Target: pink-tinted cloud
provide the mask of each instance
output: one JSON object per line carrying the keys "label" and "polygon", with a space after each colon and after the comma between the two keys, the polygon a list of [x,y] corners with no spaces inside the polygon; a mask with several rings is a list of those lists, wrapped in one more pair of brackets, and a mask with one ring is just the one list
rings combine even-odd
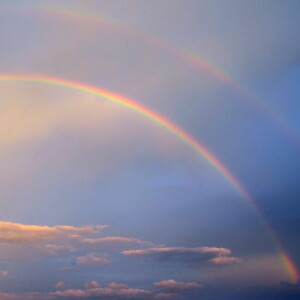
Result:
{"label": "pink-tinted cloud", "polygon": [[104,237],[102,238],[86,238],[81,241],[84,243],[90,244],[105,243],[146,243],[136,238],[130,237]]}
{"label": "pink-tinted cloud", "polygon": [[35,247],[41,252],[47,255],[52,256],[56,256],[60,254],[67,253],[71,253],[76,252],[76,248],[74,246],[70,245],[49,244],[48,244],[44,245],[38,246]]}
{"label": "pink-tinted cloud", "polygon": [[78,227],[66,225],[63,225],[59,226],[55,226],[56,228],[61,229],[65,231],[67,231],[77,233],[97,233],[104,229],[105,229],[109,227],[108,225],[104,225],[88,226]]}
{"label": "pink-tinted cloud", "polygon": [[60,225],[61,226],[53,226],[29,225],[17,223],[0,221],[0,242],[19,243],[24,243],[40,241],[46,241],[53,240],[61,238],[70,240],[79,238],[78,234],[87,233],[97,233],[103,229],[107,228],[107,225],[90,226],[86,226],[80,227]]}
{"label": "pink-tinted cloud", "polygon": [[51,295],[39,293],[40,292],[29,292],[27,293],[0,293],[0,299],[3,300],[53,300],[53,298]]}
{"label": "pink-tinted cloud", "polygon": [[81,298],[85,298],[89,297],[89,295],[86,291],[77,289],[69,289],[62,291],[58,291],[51,293],[52,296],[59,297],[63,297],[65,298],[70,297]]}
{"label": "pink-tinted cloud", "polygon": [[232,257],[220,256],[221,257],[216,257],[210,260],[210,262],[211,262],[217,265],[223,265],[235,263],[240,263],[242,260],[241,259],[236,257]]}
{"label": "pink-tinted cloud", "polygon": [[0,271],[0,276],[6,278],[8,276],[9,272],[5,270],[6,271]]}
{"label": "pink-tinted cloud", "polygon": [[156,293],[153,297],[153,299],[163,300],[166,299],[181,299],[182,297],[181,295],[174,293]]}
{"label": "pink-tinted cloud", "polygon": [[76,242],[84,244],[117,243],[147,243],[134,237],[120,237],[116,236],[100,237],[95,235],[101,233],[99,232],[108,227],[107,225],[86,226],[78,227],[65,225],[53,226],[29,225],[17,223],[0,221],[0,243],[27,244],[31,243],[46,242],[49,252],[58,250],[58,246],[50,242],[60,240],[64,242]]}
{"label": "pink-tinted cloud", "polygon": [[63,281],[60,281],[56,283],[55,288],[61,290],[59,289],[63,289],[65,285]]}
{"label": "pink-tinted cloud", "polygon": [[112,283],[106,287],[102,287],[98,282],[94,281],[84,285],[84,289],[68,289],[61,291],[57,291],[49,294],[56,297],[66,298],[70,297],[77,298],[93,298],[93,297],[101,299],[113,298],[116,297],[128,299],[140,299],[151,295],[151,292],[146,290],[140,289],[131,288],[124,284],[120,284]]}
{"label": "pink-tinted cloud", "polygon": [[76,262],[79,265],[98,265],[96,266],[102,265],[106,265],[110,264],[111,261],[106,257],[104,255],[93,253],[91,253],[86,255],[77,257]]}
{"label": "pink-tinted cloud", "polygon": [[156,248],[151,248],[140,250],[127,250],[122,252],[124,255],[129,256],[149,256],[155,254],[172,254],[176,255],[185,254],[205,254],[207,253],[217,255],[227,255],[231,253],[231,250],[225,248],[205,247],[194,248],[180,247],[160,247]]}
{"label": "pink-tinted cloud", "polygon": [[72,267],[64,267],[60,269],[60,271],[65,273],[69,272],[73,272],[77,270],[76,268]]}
{"label": "pink-tinted cloud", "polygon": [[160,289],[158,292],[151,290],[130,287],[125,284],[113,282],[104,287],[95,280],[90,282],[85,284],[83,288],[74,288],[64,289],[65,285],[63,281],[57,282],[55,286],[56,290],[57,291],[45,293],[36,292],[18,293],[0,293],[0,300],[19,300],[23,299],[28,300],[55,300],[60,298],[71,299],[106,299],[138,299],[143,300],[183,299],[182,293],[188,291],[199,288],[201,286],[194,282],[183,283],[171,280],[163,281],[155,283],[155,287]]}
{"label": "pink-tinted cloud", "polygon": [[153,283],[155,284],[153,285],[158,288],[174,291],[187,291],[201,288],[203,286],[196,282],[178,282],[174,280],[170,279],[171,280],[167,280]]}
{"label": "pink-tinted cloud", "polygon": [[85,289],[86,289],[100,288],[101,287],[99,283],[96,281],[94,280],[89,283],[87,283],[84,285]]}
{"label": "pink-tinted cloud", "polygon": [[[92,247],[96,250],[105,245],[111,247],[116,243],[119,247],[127,243],[138,244],[147,244],[140,240],[132,237],[123,237],[113,236],[103,237],[99,236],[103,229],[107,228],[107,225],[85,226],[80,227],[65,225],[54,226],[32,225],[0,221],[0,244],[2,244],[0,251],[0,258],[6,260],[25,259],[31,256],[36,256],[36,254],[50,256],[56,256],[64,254],[71,254],[79,251],[83,255],[78,260],[78,264],[88,264],[88,258],[91,265],[92,261],[91,255],[84,258],[86,252]],[[101,263],[98,256],[98,260],[94,257],[93,263]],[[108,260],[101,260],[102,264],[108,263]]]}

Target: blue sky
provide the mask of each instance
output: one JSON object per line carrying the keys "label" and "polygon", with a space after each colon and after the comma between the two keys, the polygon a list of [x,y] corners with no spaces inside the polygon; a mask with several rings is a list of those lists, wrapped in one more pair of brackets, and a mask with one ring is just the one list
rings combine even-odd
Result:
{"label": "blue sky", "polygon": [[[256,212],[219,171],[187,143],[146,117],[131,110],[85,92],[56,85],[17,81],[4,82],[0,78],[0,124],[1,160],[0,179],[1,200],[0,219],[0,299],[233,299],[298,299],[300,291],[297,272],[300,268],[299,244],[300,212],[299,200],[300,148],[299,98],[300,94],[300,1],[184,1],[100,0],[4,1],[0,3],[0,76],[35,76],[57,78],[104,89],[133,100],[170,120],[211,151],[228,169],[251,196],[260,213]],[[294,271],[279,259],[285,250]],[[221,80],[220,74],[226,75],[227,80]]]}

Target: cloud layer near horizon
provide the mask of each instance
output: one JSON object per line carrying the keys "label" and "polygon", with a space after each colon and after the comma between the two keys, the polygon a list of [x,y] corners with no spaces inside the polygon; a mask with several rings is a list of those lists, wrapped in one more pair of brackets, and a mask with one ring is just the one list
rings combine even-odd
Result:
{"label": "cloud layer near horizon", "polygon": [[40,300],[65,298],[68,299],[89,299],[93,298],[100,299],[153,299],[182,299],[182,293],[201,288],[201,286],[195,282],[177,282],[173,280],[169,280],[161,282],[154,283],[154,287],[160,290],[153,290],[139,289],[128,287],[127,285],[113,282],[106,286],[101,286],[97,281],[93,280],[92,282],[86,283],[82,289],[64,289],[64,282],[58,282],[56,285],[57,291],[48,293],[31,292],[18,294],[16,293],[0,293],[1,299],[5,300],[34,299],[42,299]]}

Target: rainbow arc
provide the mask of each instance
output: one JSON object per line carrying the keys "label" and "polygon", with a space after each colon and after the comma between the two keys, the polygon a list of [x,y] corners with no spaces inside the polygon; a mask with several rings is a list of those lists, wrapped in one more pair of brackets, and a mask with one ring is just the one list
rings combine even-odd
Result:
{"label": "rainbow arc", "polygon": [[211,164],[226,180],[249,205],[257,215],[260,221],[273,242],[278,252],[279,258],[283,266],[291,279],[291,280],[295,281],[300,278],[297,268],[290,257],[288,255],[274,232],[266,220],[253,199],[240,182],[226,166],[207,148],[191,135],[174,123],[156,112],[132,100],[107,90],[72,81],[40,75],[18,75],[0,75],[0,82],[14,82],[49,85],[50,86],[61,87],[86,93],[109,101],[120,105],[143,116],[147,119],[155,123],[175,136]]}

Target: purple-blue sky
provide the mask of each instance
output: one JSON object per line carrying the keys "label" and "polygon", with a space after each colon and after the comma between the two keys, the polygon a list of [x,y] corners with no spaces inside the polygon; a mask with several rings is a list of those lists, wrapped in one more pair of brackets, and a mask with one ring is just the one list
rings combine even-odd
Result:
{"label": "purple-blue sky", "polygon": [[[251,206],[213,165],[186,143],[164,128],[139,113],[86,92],[48,84],[0,80],[0,189],[1,193],[0,220],[0,299],[233,299],[298,299],[300,292],[297,270],[300,270],[300,206],[299,202],[300,154],[300,84],[300,1],[272,1],[110,0],[10,1],[0,0],[0,76],[13,75],[52,77],[106,89],[141,104],[167,118],[187,132],[208,149],[231,171],[252,197],[259,213]],[[283,250],[287,254],[290,266],[282,258]]]}

